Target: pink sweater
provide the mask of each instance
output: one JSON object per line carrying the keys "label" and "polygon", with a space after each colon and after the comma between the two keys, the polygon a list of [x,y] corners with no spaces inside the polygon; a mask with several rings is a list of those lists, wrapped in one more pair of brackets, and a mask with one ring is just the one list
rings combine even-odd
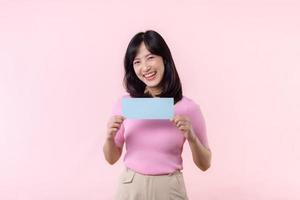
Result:
{"label": "pink sweater", "polygon": [[[178,169],[182,170],[183,169],[181,156],[184,142],[185,142],[185,138],[178,128],[169,120],[139,120],[125,119],[122,124],[115,137],[115,141],[116,145],[122,148],[125,142],[126,150],[124,161],[125,166],[139,173],[149,175],[154,175],[171,173]],[[174,115],[185,115],[190,119],[194,130],[200,141],[203,145],[209,149],[206,133],[205,122],[199,106],[192,100],[184,96],[181,100],[174,105]],[[121,100],[123,97],[130,98],[129,94],[118,99],[113,108],[112,115],[121,115]]]}

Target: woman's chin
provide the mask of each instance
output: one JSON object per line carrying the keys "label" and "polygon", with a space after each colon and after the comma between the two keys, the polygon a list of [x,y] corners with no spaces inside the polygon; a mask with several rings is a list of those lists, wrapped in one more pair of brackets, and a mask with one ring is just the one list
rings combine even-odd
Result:
{"label": "woman's chin", "polygon": [[146,82],[146,87],[150,89],[156,89],[158,86],[158,84],[147,84]]}

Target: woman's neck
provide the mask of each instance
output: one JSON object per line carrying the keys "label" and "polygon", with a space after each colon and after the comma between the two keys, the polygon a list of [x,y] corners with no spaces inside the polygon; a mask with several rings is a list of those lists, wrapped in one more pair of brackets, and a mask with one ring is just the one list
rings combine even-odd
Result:
{"label": "woman's neck", "polygon": [[152,96],[154,97],[155,96],[159,95],[161,93],[161,89],[159,88],[152,88],[146,87],[144,93],[148,93]]}

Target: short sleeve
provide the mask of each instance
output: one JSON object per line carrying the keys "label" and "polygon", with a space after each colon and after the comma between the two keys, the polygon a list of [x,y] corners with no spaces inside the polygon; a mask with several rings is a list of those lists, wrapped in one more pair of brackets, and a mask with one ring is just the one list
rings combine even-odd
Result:
{"label": "short sleeve", "polygon": [[[116,134],[114,140],[116,145],[120,148],[122,148],[125,141],[124,134],[125,130],[124,126],[124,122],[123,122]],[[112,109],[111,116],[120,115],[122,115],[122,106],[121,102],[123,97],[122,97],[118,99],[114,104]]]}
{"label": "short sleeve", "polygon": [[194,131],[201,143],[203,145],[208,149],[210,149],[208,142],[206,131],[206,127],[205,120],[203,116],[202,112],[199,105],[192,101],[191,100],[191,105],[188,106],[188,115],[193,127]]}

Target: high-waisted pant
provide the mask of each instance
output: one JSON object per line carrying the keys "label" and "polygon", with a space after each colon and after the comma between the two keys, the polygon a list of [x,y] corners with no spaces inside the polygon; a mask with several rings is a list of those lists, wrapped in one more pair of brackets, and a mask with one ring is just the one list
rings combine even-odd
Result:
{"label": "high-waisted pant", "polygon": [[117,192],[114,200],[188,200],[187,194],[182,172],[180,171],[176,171],[172,173],[164,175],[146,175],[140,174],[130,169],[126,168],[122,173],[119,178]]}

